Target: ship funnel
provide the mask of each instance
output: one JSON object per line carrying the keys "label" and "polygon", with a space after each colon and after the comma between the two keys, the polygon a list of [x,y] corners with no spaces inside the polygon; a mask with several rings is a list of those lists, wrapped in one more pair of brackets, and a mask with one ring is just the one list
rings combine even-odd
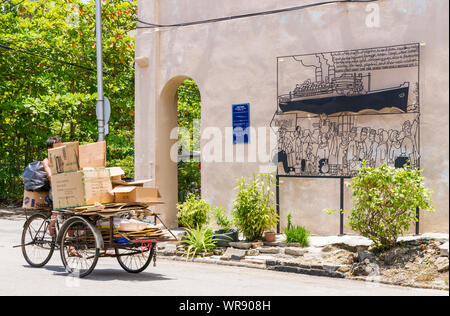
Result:
{"label": "ship funnel", "polygon": [[[329,63],[329,60],[333,58],[331,57],[325,56],[325,54],[320,54],[316,56],[319,60],[321,76],[319,81],[323,81],[328,82],[333,78],[334,78],[334,72],[335,70],[334,66]],[[317,69],[316,72],[317,74]]]}

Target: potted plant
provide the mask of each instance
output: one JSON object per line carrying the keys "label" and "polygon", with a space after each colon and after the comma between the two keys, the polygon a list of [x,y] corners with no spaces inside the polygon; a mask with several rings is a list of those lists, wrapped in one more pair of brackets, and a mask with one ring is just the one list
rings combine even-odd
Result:
{"label": "potted plant", "polygon": [[268,242],[275,242],[276,238],[276,232],[270,231],[268,231],[264,233],[264,239]]}
{"label": "potted plant", "polygon": [[243,178],[239,179],[236,187],[237,192],[233,207],[233,215],[236,226],[241,230],[246,240],[250,241],[261,240],[265,232],[276,226],[278,222],[278,215],[275,206],[275,198],[273,188],[276,184],[275,177],[271,174],[256,174],[251,181],[247,183]]}
{"label": "potted plant", "polygon": [[216,243],[217,247],[228,247],[230,241],[238,241],[239,238],[237,229],[232,228],[233,224],[233,220],[228,217],[225,209],[218,207],[213,209],[216,219],[216,223],[221,229],[214,231],[215,236],[220,236],[220,238],[216,238],[218,243]]}

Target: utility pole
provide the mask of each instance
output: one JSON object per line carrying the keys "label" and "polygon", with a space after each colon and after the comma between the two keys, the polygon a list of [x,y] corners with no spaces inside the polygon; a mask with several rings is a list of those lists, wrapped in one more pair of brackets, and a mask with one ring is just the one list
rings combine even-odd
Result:
{"label": "utility pole", "polygon": [[102,24],[101,17],[102,19],[101,10],[101,0],[95,0],[96,16],[96,40],[97,62],[97,109],[98,131],[98,141],[104,141],[105,135],[104,100],[103,91],[103,69],[102,46]]}

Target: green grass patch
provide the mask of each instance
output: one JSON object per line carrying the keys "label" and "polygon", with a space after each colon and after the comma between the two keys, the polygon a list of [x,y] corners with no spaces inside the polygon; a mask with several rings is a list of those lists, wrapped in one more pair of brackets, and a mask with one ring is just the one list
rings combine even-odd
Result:
{"label": "green grass patch", "polygon": [[309,246],[309,236],[312,234],[307,229],[301,226],[296,226],[292,225],[292,212],[289,212],[287,219],[288,221],[287,227],[285,228],[284,233],[286,236],[286,242],[291,243],[300,243],[301,247],[305,247]]}

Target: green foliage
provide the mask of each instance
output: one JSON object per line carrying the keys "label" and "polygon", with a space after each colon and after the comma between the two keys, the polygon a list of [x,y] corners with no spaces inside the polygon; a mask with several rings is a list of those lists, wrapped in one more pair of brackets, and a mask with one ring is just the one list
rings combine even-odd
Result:
{"label": "green foliage", "polygon": [[206,227],[197,227],[199,228],[187,229],[187,233],[184,240],[178,242],[187,245],[187,261],[191,254],[195,257],[199,253],[210,252],[216,247],[216,243],[218,239],[215,236],[212,230]]}
{"label": "green foliage", "polygon": [[191,193],[187,195],[185,202],[176,204],[179,210],[178,217],[178,222],[185,227],[191,229],[201,228],[208,224],[209,220],[210,210],[210,206],[208,202],[202,199],[197,195]]}
{"label": "green foliage", "polygon": [[125,173],[125,177],[130,178],[134,178],[134,138],[133,131],[122,129],[112,130],[114,131],[110,131],[110,135],[108,137],[107,164],[107,167],[113,167],[118,166],[122,168]]}
{"label": "green foliage", "polygon": [[258,174],[253,176],[253,180],[248,183],[242,178],[238,180],[236,188],[237,192],[233,207],[233,216],[235,224],[242,232],[245,238],[250,241],[254,240],[261,239],[265,231],[272,229],[278,224],[278,216],[276,212],[274,198],[273,186],[276,185],[275,178],[272,174]]}
{"label": "green foliage", "polygon": [[[178,126],[186,128],[189,132],[192,137],[194,134],[194,120],[201,120],[201,98],[199,89],[195,82],[191,79],[187,79],[179,86],[177,96],[178,94]],[[195,148],[200,148],[200,144],[198,142],[200,139],[193,138],[191,144],[191,151]]]}
{"label": "green foliage", "polygon": [[225,209],[218,207],[217,207],[213,209],[216,219],[216,223],[221,229],[225,231],[229,231],[233,225],[233,220],[227,216],[226,211]]}
{"label": "green foliage", "polygon": [[[45,142],[48,137],[55,135],[61,136],[64,141],[92,142],[97,140],[96,99],[96,69],[95,6],[94,1],[75,0],[27,1],[12,0],[0,6],[0,90],[0,199],[20,196],[23,189],[20,175],[26,165],[33,160],[41,160],[47,156]],[[134,39],[128,32],[136,28],[136,1],[104,0],[102,9],[104,74],[104,92],[111,102],[112,112],[110,122],[110,134],[107,138],[108,144],[108,158],[117,163],[126,163],[125,168],[131,173],[130,162],[133,158],[134,111]]]}
{"label": "green foliage", "polygon": [[[190,136],[190,147],[186,150],[193,151],[200,148],[200,137],[195,137],[197,131],[197,136],[199,136],[199,131],[194,130],[194,120],[201,120],[201,101],[200,92],[195,82],[191,79],[187,79],[179,86],[177,94],[178,96],[178,126],[188,131]],[[201,176],[200,163],[197,161],[183,161],[178,163],[178,188],[179,202],[184,202],[187,194],[192,193],[200,194],[201,182]]]}
{"label": "green foliage", "polygon": [[353,205],[348,224],[352,229],[361,233],[361,235],[371,239],[378,248],[391,248],[396,245],[397,238],[407,231],[413,223],[418,221],[416,214],[416,208],[423,210],[433,210],[431,195],[431,191],[425,187],[422,175],[423,170],[408,167],[402,168],[395,168],[385,165],[375,168],[368,167],[365,161],[358,174],[349,185],[353,191]]}
{"label": "green foliage", "polygon": [[182,161],[178,163],[178,184],[179,202],[184,202],[186,197],[189,193],[200,194],[201,178],[200,163],[195,161]]}
{"label": "green foliage", "polygon": [[309,244],[309,240],[310,232],[305,228],[301,226],[296,226],[292,225],[292,212],[289,212],[288,216],[287,217],[287,226],[284,231],[284,233],[286,236],[286,242],[291,243],[300,243],[302,247],[307,247]]}
{"label": "green foliage", "polygon": [[292,222],[292,211],[290,211],[287,216],[287,229],[291,229],[293,227]]}

